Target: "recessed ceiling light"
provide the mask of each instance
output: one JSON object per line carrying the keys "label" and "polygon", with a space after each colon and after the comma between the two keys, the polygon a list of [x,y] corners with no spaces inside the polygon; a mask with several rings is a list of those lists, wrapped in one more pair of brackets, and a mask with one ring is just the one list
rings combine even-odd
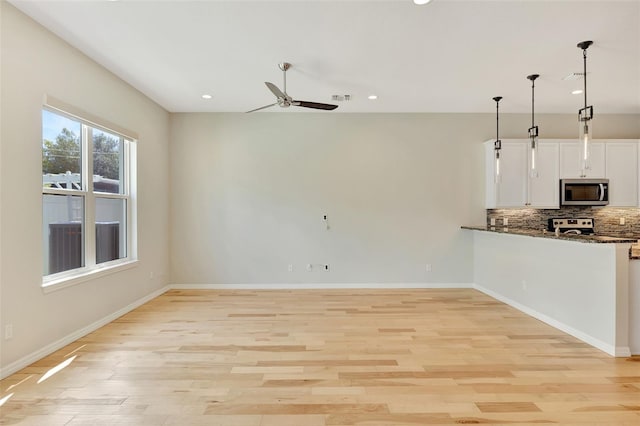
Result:
{"label": "recessed ceiling light", "polygon": [[369,95],[368,98],[370,100],[375,100],[379,97],[377,95],[371,94],[373,95]]}
{"label": "recessed ceiling light", "polygon": [[582,89],[576,89],[571,92],[571,94],[576,95],[584,93]]}
{"label": "recessed ceiling light", "polygon": [[419,5],[424,5],[430,3],[431,0],[413,0],[414,4]]}
{"label": "recessed ceiling light", "polygon": [[212,99],[212,95],[208,94],[203,94],[202,97],[204,99]]}

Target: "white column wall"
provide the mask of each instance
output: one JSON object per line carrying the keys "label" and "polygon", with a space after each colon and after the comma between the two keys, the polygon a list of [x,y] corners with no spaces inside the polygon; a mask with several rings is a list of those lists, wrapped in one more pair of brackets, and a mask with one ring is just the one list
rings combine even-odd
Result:
{"label": "white column wall", "polygon": [[628,244],[610,244],[588,243],[478,231],[474,231],[474,280],[477,288],[528,313],[613,355],[628,352],[628,310],[621,306],[619,298],[626,299],[628,286]]}

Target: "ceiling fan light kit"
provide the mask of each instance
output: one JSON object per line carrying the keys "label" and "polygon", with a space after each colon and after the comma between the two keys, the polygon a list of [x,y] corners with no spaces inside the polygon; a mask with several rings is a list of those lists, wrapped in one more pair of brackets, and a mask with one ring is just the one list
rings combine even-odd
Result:
{"label": "ceiling fan light kit", "polygon": [[291,64],[287,62],[283,62],[277,65],[283,73],[283,90],[281,90],[274,84],[266,81],[265,84],[270,91],[276,96],[276,102],[268,105],[266,105],[246,112],[249,113],[269,108],[278,104],[281,108],[287,108],[291,106],[295,106],[313,109],[326,110],[335,110],[339,105],[328,104],[308,101],[294,100],[287,92],[287,87],[286,72],[291,68]]}

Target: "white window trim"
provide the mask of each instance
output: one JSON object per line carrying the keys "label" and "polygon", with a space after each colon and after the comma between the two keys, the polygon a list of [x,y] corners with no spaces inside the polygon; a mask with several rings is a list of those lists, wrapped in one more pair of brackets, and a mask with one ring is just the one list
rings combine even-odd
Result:
{"label": "white window trim", "polygon": [[[132,173],[132,169],[137,163],[136,159],[137,151],[137,134],[87,114],[54,98],[45,96],[45,101],[43,108],[60,115],[66,116],[80,122],[82,126],[82,137],[84,141],[90,141],[92,129],[102,130],[116,135],[124,139],[124,163],[123,167],[124,192],[119,194],[93,191],[93,182],[87,179],[86,176],[93,176],[93,164],[91,156],[84,149],[82,155],[83,185],[82,190],[75,190],[42,187],[42,195],[72,195],[84,197],[84,227],[85,231],[84,250],[85,266],[49,275],[43,276],[41,287],[44,293],[48,293],[89,281],[108,275],[136,267],[139,263],[137,255],[137,187],[136,173]],[[95,245],[95,204],[96,198],[106,198],[126,200],[126,257],[98,264],[95,263],[96,250]]]}
{"label": "white window trim", "polygon": [[[43,278],[42,289],[45,294],[49,293],[109,275],[125,270],[131,269],[138,266],[140,260],[134,259],[119,259],[110,262],[106,262],[91,268],[85,267],[50,275]],[[65,274],[72,271],[74,274]]]}

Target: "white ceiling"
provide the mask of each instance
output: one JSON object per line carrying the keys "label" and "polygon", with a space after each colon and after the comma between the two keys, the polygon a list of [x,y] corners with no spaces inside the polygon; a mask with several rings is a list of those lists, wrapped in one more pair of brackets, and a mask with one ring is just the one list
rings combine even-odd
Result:
{"label": "white ceiling", "polygon": [[[588,95],[596,113],[640,113],[640,0],[613,1],[545,0],[530,1],[434,0],[427,6],[417,6],[410,0],[177,1],[59,1],[9,0],[11,3],[171,112],[242,112],[276,101],[262,82],[270,81],[282,88],[282,75],[276,64],[286,60],[294,65],[288,73],[288,91],[295,99],[331,103],[331,94],[351,94],[353,100],[341,103],[336,112],[495,112],[492,96],[502,95],[501,112],[530,112],[531,90],[527,74],[542,74],[536,82],[536,112],[577,113],[584,98],[569,93],[578,82],[562,81],[563,76],[582,70],[582,51],[575,46],[579,41],[594,40],[594,45],[588,51]],[[210,101],[200,98],[205,92],[214,95]],[[369,94],[379,95],[376,101],[367,100]]]}

